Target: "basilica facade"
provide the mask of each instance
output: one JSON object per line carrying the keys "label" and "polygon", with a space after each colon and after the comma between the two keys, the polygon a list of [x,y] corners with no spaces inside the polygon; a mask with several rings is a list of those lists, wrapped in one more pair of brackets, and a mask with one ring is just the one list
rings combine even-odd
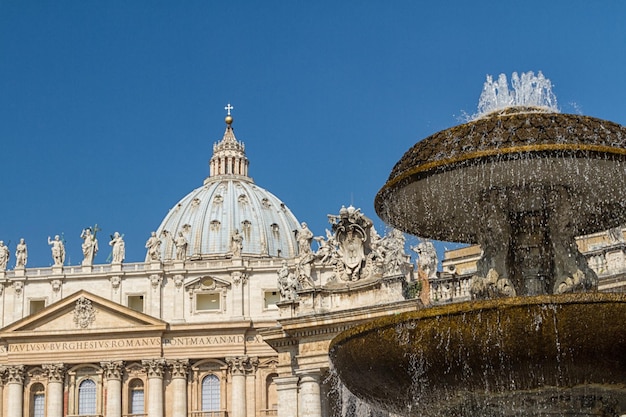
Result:
{"label": "basilica facade", "polygon": [[236,139],[229,113],[223,138],[214,145],[209,165],[209,176],[175,205],[147,241],[145,262],[124,263],[125,242],[119,233],[112,237],[112,263],[94,264],[93,259],[98,243],[97,229],[86,229],[82,232],[84,261],[78,266],[65,266],[65,247],[58,237],[48,239],[55,265],[45,268],[26,266],[26,244],[17,247],[15,268],[7,269],[7,247],[0,248],[0,408],[1,417],[62,417],[66,416],[149,417],[291,417],[339,415],[347,408],[333,382],[328,361],[328,344],[335,334],[357,323],[395,311],[414,309],[421,302],[406,295],[414,274],[401,232],[380,237],[366,214],[351,206],[329,216],[330,224],[325,236],[315,236],[277,196],[255,184],[249,174],[244,144]]}

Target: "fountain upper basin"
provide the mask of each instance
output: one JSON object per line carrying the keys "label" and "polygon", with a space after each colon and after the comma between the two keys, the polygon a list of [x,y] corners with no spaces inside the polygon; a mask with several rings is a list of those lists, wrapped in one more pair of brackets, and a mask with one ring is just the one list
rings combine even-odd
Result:
{"label": "fountain upper basin", "polygon": [[387,182],[376,196],[375,205],[376,211],[383,220],[406,232],[433,239],[471,243],[476,243],[482,225],[476,221],[476,214],[482,212],[485,205],[494,203],[489,193],[496,191],[506,200],[510,212],[534,211],[543,210],[549,193],[556,188],[564,189],[569,197],[572,210],[572,231],[577,234],[586,234],[608,229],[626,222],[626,128],[612,122],[585,116],[538,112],[530,112],[525,108],[511,108],[501,113],[493,114],[437,133],[416,143],[400,160],[393,169]]}
{"label": "fountain upper basin", "polygon": [[330,356],[340,378],[351,392],[370,403],[401,415],[448,416],[476,415],[489,416],[541,416],[574,412],[578,415],[613,415],[626,413],[626,294],[580,293],[574,294],[510,298],[454,304],[430,308],[383,318],[351,329],[337,336],[331,343]]}

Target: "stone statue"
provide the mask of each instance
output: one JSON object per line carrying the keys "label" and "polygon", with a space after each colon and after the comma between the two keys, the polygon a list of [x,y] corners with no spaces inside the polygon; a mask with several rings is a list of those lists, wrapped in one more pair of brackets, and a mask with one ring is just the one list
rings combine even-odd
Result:
{"label": "stone statue", "polygon": [[93,235],[91,228],[87,228],[82,230],[81,237],[83,239],[83,243],[81,246],[84,257],[82,264],[84,266],[92,265],[95,256],[98,250],[98,242],[94,233]]}
{"label": "stone statue", "polygon": [[318,242],[319,246],[318,250],[315,254],[315,258],[321,262],[324,265],[332,264],[336,260],[337,254],[336,241],[334,237],[330,231],[326,228],[326,240],[323,236],[314,237],[314,240]]}
{"label": "stone statue", "polygon": [[469,289],[472,299],[488,299],[502,297],[512,297],[516,295],[516,291],[511,280],[505,277],[501,277],[493,267],[487,273],[485,277],[474,275],[470,282],[470,289]]}
{"label": "stone statue", "polygon": [[287,265],[287,261],[283,260],[281,267],[277,272],[278,276],[278,285],[281,297],[281,300],[293,300],[297,299],[297,280],[293,274],[289,272],[289,269]]}
{"label": "stone statue", "polygon": [[145,248],[148,249],[148,259],[152,261],[160,261],[160,250],[161,240],[157,237],[156,232],[153,231],[150,237],[145,244]]}
{"label": "stone statue", "polygon": [[438,259],[436,250],[434,244],[430,241],[421,241],[417,246],[409,247],[418,255],[417,266],[418,270],[418,274],[428,280],[432,280],[437,278],[437,271]]}
{"label": "stone statue", "polygon": [[498,277],[509,278],[507,275],[509,270],[508,247],[510,246],[511,232],[510,222],[508,218],[507,202],[507,198],[505,194],[495,188],[486,193],[481,200],[482,208],[476,212],[484,211],[486,215],[477,217],[482,229],[488,232],[478,235],[478,243],[480,244],[482,252],[481,257],[477,262],[477,272],[476,276],[482,279],[488,279],[487,275],[491,272],[492,268],[496,272]]}
{"label": "stone statue", "polygon": [[243,246],[243,237],[236,228],[231,238],[231,251],[233,255],[233,257],[240,257],[242,252]]}
{"label": "stone statue", "polygon": [[[372,239],[372,250],[380,254],[381,250],[384,254],[383,258],[385,274],[399,274],[403,272],[404,265],[407,261],[407,256],[405,252],[405,244],[406,240],[403,233],[399,230],[394,228],[390,230],[388,234],[382,238]],[[377,236],[374,229],[372,227],[372,235]]]}
{"label": "stone statue", "polygon": [[111,239],[108,245],[112,246],[112,264],[120,264],[124,261],[125,257],[125,243],[122,236],[116,231],[112,237],[111,235]]}
{"label": "stone statue", "polygon": [[27,246],[25,242],[24,238],[21,238],[16,248],[16,254],[15,252],[16,260],[16,268],[23,268],[26,266],[28,257]]}
{"label": "stone statue", "polygon": [[621,243],[626,242],[626,238],[625,240],[623,233],[622,228],[623,227],[619,226],[614,228],[609,229],[607,233],[609,238],[610,243]]}
{"label": "stone statue", "polygon": [[5,246],[3,241],[0,241],[0,272],[6,271],[7,266],[9,258],[10,258],[10,252],[8,248],[8,246]]}
{"label": "stone statue", "polygon": [[300,254],[304,254],[311,253],[311,243],[313,239],[313,234],[310,230],[305,222],[301,222],[301,230],[296,232],[296,237],[298,244]]}
{"label": "stone statue", "polygon": [[550,214],[548,222],[548,226],[552,240],[552,248],[554,255],[554,272],[553,293],[557,294],[568,292],[584,291],[597,288],[598,278],[595,272],[588,266],[586,258],[579,251],[575,239],[575,230],[571,216],[572,209],[568,191],[563,188],[552,189],[547,201],[550,207]]}
{"label": "stone statue", "polygon": [[176,260],[184,260],[186,256],[187,252],[188,242],[186,238],[184,237],[182,232],[178,232],[178,237],[174,240],[174,244],[176,247]]}
{"label": "stone statue", "polygon": [[313,253],[308,253],[310,254],[301,255],[296,265],[296,275],[298,283],[298,288],[314,288],[315,286],[313,279],[311,275],[311,265],[315,259]]}
{"label": "stone statue", "polygon": [[52,246],[51,248],[52,256],[54,262],[54,266],[63,266],[65,259],[65,250],[64,243],[60,239],[59,235],[55,235],[54,241],[48,236],[48,244]]}

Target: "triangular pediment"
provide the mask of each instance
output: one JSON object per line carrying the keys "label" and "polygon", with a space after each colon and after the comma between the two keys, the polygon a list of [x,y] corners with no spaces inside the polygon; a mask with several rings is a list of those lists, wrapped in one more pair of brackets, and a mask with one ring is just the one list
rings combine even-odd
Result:
{"label": "triangular pediment", "polygon": [[167,328],[167,323],[161,320],[133,310],[126,307],[83,290],[81,290],[53,304],[34,314],[17,321],[0,330],[0,337],[6,339],[17,337],[22,337],[80,333],[122,333],[128,331],[144,331],[148,332],[163,331]]}
{"label": "triangular pediment", "polygon": [[192,289],[197,290],[220,290],[229,288],[231,285],[231,283],[223,279],[209,275],[205,276],[198,277],[185,283],[185,289],[188,290]]}

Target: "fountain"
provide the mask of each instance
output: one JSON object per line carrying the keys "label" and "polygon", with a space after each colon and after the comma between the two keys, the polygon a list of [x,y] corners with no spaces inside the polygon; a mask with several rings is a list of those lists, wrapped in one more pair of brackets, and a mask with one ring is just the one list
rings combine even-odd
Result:
{"label": "fountain", "polygon": [[557,113],[550,83],[542,74],[524,73],[521,78],[514,74],[511,91],[503,75],[495,82],[488,76],[475,120],[440,132],[415,144],[394,167],[389,178],[375,199],[376,211],[383,220],[405,232],[432,239],[480,244],[483,252],[471,284],[474,301],[429,308],[380,319],[346,331],[332,341],[330,354],[340,379],[352,393],[378,407],[406,416],[617,416],[626,413],[626,294],[597,293],[597,277],[577,248],[574,236],[605,230],[626,223],[626,128],[614,123],[590,117]]}

